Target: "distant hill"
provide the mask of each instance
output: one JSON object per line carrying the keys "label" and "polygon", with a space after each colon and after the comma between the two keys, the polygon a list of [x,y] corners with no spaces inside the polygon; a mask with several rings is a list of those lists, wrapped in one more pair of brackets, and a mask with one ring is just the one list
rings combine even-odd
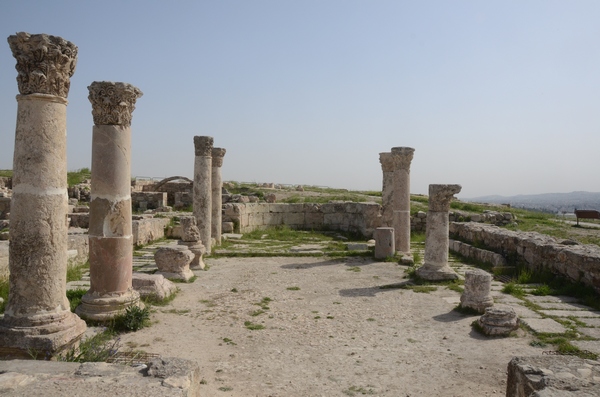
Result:
{"label": "distant hill", "polygon": [[502,196],[494,195],[471,198],[460,198],[463,201],[498,204],[509,204],[513,207],[556,213],[571,213],[576,209],[594,209],[600,211],[600,192],[591,192],[580,191],[568,193],[552,193],[532,195]]}

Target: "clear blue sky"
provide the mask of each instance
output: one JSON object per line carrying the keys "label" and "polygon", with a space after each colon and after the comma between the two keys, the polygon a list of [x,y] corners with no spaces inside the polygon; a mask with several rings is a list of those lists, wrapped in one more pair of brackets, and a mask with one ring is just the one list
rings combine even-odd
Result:
{"label": "clear blue sky", "polygon": [[[382,177],[379,154],[399,145],[416,148],[411,170],[412,193],[427,193],[429,183],[459,183],[464,187],[460,197],[600,190],[600,0],[354,1],[350,0],[128,1],[0,1],[0,30],[4,38],[19,31],[59,35],[80,47],[77,69],[71,81],[68,111],[68,169],[90,167],[92,119],[87,87],[93,81],[121,81],[135,85],[145,92],[132,116],[132,176],[193,176],[193,135],[213,135],[217,147],[227,148],[222,174],[225,180],[321,185],[354,189],[380,189]],[[0,46],[0,169],[12,168],[17,91],[15,61],[5,40]]]}

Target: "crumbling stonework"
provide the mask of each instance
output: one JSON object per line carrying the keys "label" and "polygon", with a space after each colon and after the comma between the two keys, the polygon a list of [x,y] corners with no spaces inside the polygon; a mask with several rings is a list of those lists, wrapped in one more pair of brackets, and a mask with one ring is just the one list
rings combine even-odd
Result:
{"label": "crumbling stonework", "polygon": [[149,209],[158,209],[167,205],[167,192],[131,192],[132,208],[133,211],[145,211]]}
{"label": "crumbling stonework", "polygon": [[600,292],[600,247],[593,245],[571,245],[571,241],[565,241],[534,232],[516,232],[491,225],[476,223],[455,223],[450,224],[450,232],[453,237],[464,242],[477,242],[492,251],[506,258],[511,257],[517,261],[521,261],[533,271],[542,271],[546,270],[563,277],[573,282],[579,282],[591,286]]}
{"label": "crumbling stonework", "polygon": [[600,396],[600,362],[593,360],[582,359],[574,356],[551,355],[553,356],[515,357],[508,363],[508,373],[506,397],[577,397]]}
{"label": "crumbling stonework", "polygon": [[70,79],[74,72],[77,58],[77,46],[59,37],[42,34],[36,35],[21,32],[7,38],[17,64],[19,91],[13,165],[13,196],[10,209],[9,276],[10,290],[4,316],[0,322],[0,356],[27,356],[29,351],[36,351],[50,356],[77,343],[86,329],[85,323],[70,311],[70,306],[66,296],[67,244],[67,216],[68,210],[66,156],[66,110]]}
{"label": "crumbling stonework", "polygon": [[238,226],[238,232],[243,233],[274,226],[286,225],[294,229],[319,230],[326,229],[357,233],[366,237],[371,238],[375,229],[381,226],[380,205],[375,203],[338,202],[340,203],[315,204],[307,203],[288,204],[278,203],[273,204],[263,203],[229,203],[224,205],[224,222],[232,222]]}
{"label": "crumbling stonework", "polygon": [[131,153],[131,120],[136,101],[143,93],[137,88],[127,83],[93,82],[88,88],[94,122],[92,144],[92,174],[89,230],[90,260],[90,289],[83,297],[76,311],[80,316],[99,321],[110,320],[123,312],[128,306],[139,305],[139,295],[132,287],[132,262],[133,242],[130,185],[131,181],[130,167]]}
{"label": "crumbling stonework", "polygon": [[448,236],[449,224],[449,219],[448,215],[450,204],[454,194],[460,193],[461,185],[433,184],[429,186],[429,201],[428,220],[426,234],[424,262],[423,266],[419,267],[416,272],[419,277],[428,280],[445,280],[458,278],[457,274],[448,264],[449,234]]}
{"label": "crumbling stonework", "polygon": [[478,248],[460,241],[450,239],[449,246],[450,251],[457,253],[462,256],[483,263],[489,264],[495,267],[504,267],[508,265],[506,259],[501,255],[491,251]]}

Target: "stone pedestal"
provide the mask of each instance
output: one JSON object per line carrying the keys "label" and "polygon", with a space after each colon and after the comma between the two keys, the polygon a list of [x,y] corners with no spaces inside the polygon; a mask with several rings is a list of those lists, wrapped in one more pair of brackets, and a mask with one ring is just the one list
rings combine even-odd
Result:
{"label": "stone pedestal", "polygon": [[206,136],[194,136],[195,154],[193,196],[193,213],[196,219],[198,227],[200,231],[200,239],[205,246],[207,254],[211,253],[211,227],[212,205],[212,181],[212,160],[213,138]]}
{"label": "stone pedestal", "polygon": [[489,307],[485,309],[485,314],[478,319],[478,323],[485,334],[489,336],[506,336],[519,327],[519,320],[513,308],[509,306],[501,306],[499,307]]}
{"label": "stone pedestal", "polygon": [[467,271],[465,274],[465,278],[464,291],[460,299],[462,308],[471,308],[482,314],[484,313],[486,308],[494,305],[494,301],[490,293],[491,289],[492,275],[481,269]]}
{"label": "stone pedestal", "polygon": [[202,270],[206,267],[203,261],[203,256],[206,252],[206,249],[200,240],[200,232],[196,224],[196,217],[191,216],[180,217],[180,222],[182,231],[181,236],[182,234],[181,240],[178,241],[178,245],[186,246],[195,256],[190,265],[190,268],[194,270]]}
{"label": "stone pedestal", "polygon": [[383,173],[382,192],[382,225],[388,227],[393,227],[394,209],[393,205],[394,183],[394,158],[391,152],[379,153],[380,157],[379,157]]}
{"label": "stone pedestal", "polygon": [[373,237],[375,241],[375,246],[374,257],[377,259],[384,259],[388,257],[393,257],[395,254],[395,247],[394,228],[390,227],[381,227],[374,230]]}
{"label": "stone pedestal", "polygon": [[458,275],[448,264],[449,240],[449,215],[450,203],[454,195],[461,191],[461,185],[443,185],[433,184],[429,186],[429,208],[427,216],[426,237],[425,246],[424,265],[416,270],[418,277],[432,281],[458,279]]}
{"label": "stone pedestal", "polygon": [[212,189],[211,193],[212,197],[211,230],[211,235],[217,245],[221,245],[222,223],[222,180],[221,169],[223,162],[223,158],[226,152],[226,150],[222,148],[212,148],[212,160],[211,183]]}
{"label": "stone pedestal", "polygon": [[70,79],[76,68],[77,47],[61,38],[44,34],[32,35],[22,32],[7,38],[17,62],[19,92],[13,164],[13,193],[10,213],[9,280],[10,290],[4,316],[0,321],[0,357],[29,357],[30,351],[42,358],[47,358],[78,343],[86,328],[85,322],[71,312],[66,295],[68,212],[66,147],[66,110]]}
{"label": "stone pedestal", "polygon": [[130,186],[131,182],[130,164],[131,152],[131,119],[136,100],[143,94],[138,88],[126,83],[94,82],[88,87],[94,122],[92,144],[92,168],[89,230],[90,268],[90,289],[82,298],[82,304],[75,310],[80,316],[98,321],[110,320],[123,312],[128,306],[140,304],[139,295],[132,287],[132,261],[133,245]]}
{"label": "stone pedestal", "polygon": [[395,230],[395,240],[396,250],[405,255],[411,255],[410,248],[410,167],[413,157],[415,149],[408,147],[393,147],[391,153],[394,162],[393,183],[393,226]]}
{"label": "stone pedestal", "polygon": [[164,247],[157,250],[154,256],[158,271],[154,274],[159,274],[168,279],[177,279],[187,281],[193,277],[194,275],[189,266],[194,257],[194,254],[184,246],[178,246],[174,247]]}

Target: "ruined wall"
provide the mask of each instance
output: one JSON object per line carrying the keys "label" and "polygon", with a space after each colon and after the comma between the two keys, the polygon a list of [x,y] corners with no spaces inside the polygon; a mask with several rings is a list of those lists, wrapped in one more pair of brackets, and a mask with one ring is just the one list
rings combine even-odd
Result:
{"label": "ruined wall", "polygon": [[521,261],[534,271],[542,271],[546,270],[563,277],[574,282],[580,282],[586,285],[591,286],[600,292],[600,247],[593,245],[579,245],[570,240],[555,239],[549,236],[534,232],[517,232],[490,225],[475,223],[456,223],[450,223],[450,236],[455,239],[469,243],[475,243],[503,256]]}
{"label": "ruined wall", "polygon": [[154,218],[138,217],[136,216],[132,222],[132,226],[133,242],[134,246],[147,244],[153,241],[164,237],[164,229],[170,222],[170,218]]}
{"label": "ruined wall", "polygon": [[310,203],[285,204],[275,203],[229,203],[223,205],[224,211],[223,222],[234,222],[241,233],[249,232],[258,229],[264,229],[270,226],[286,225],[294,229],[335,230],[358,233],[366,237],[371,237],[374,229],[381,226],[381,205],[374,203],[364,203],[345,202],[341,203],[314,204]]}
{"label": "ruined wall", "polygon": [[175,193],[180,192],[188,192],[191,196],[192,192],[193,184],[190,182],[182,182],[172,181],[164,184],[157,189],[155,187],[157,184],[146,185],[142,187],[142,192],[153,192],[158,191],[167,193],[167,199],[164,205],[174,206],[176,201],[175,198]]}
{"label": "ruined wall", "polygon": [[132,211],[144,211],[148,209],[155,209],[163,207],[167,205],[167,192],[145,192],[131,192]]}

